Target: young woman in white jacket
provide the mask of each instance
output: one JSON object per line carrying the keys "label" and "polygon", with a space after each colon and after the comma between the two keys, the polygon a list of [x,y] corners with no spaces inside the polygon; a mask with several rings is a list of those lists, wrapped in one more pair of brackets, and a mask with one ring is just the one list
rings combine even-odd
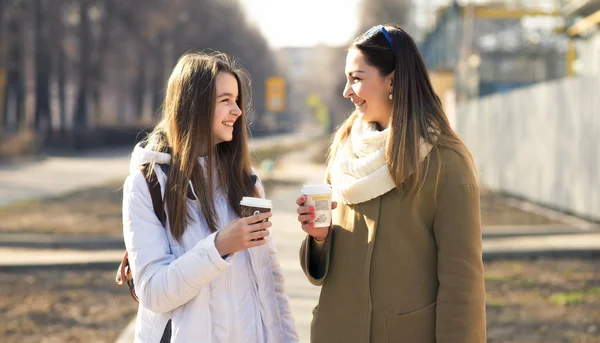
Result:
{"label": "young woman in white jacket", "polygon": [[[124,237],[137,295],[140,301],[136,324],[135,342],[159,342],[167,324],[171,319],[171,342],[249,343],[270,342],[298,342],[297,335],[274,243],[270,236],[269,212],[242,219],[239,203],[243,196],[264,197],[264,189],[251,168],[245,124],[244,98],[246,79],[224,54],[189,53],[181,57],[168,81],[162,119],[146,140],[135,147],[131,160],[130,176],[125,180],[123,208]],[[149,188],[139,168],[146,164],[148,173],[155,173],[160,184],[167,218],[165,228],[154,212]]]}

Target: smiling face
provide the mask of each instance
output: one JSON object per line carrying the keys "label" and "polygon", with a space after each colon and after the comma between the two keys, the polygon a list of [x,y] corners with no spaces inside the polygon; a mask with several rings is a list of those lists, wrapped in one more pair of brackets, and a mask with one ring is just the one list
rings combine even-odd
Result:
{"label": "smiling face", "polygon": [[361,51],[355,48],[351,48],[348,52],[346,62],[345,72],[347,80],[343,96],[351,100],[364,121],[378,123],[381,128],[387,128],[392,112],[392,100],[388,99],[392,89],[392,84],[393,72],[388,75],[382,75],[377,68],[368,64],[365,59]]}
{"label": "smiling face", "polygon": [[213,117],[212,130],[213,136],[216,144],[223,142],[230,142],[233,138],[234,125],[241,115],[242,111],[238,105],[239,89],[238,82],[234,75],[227,73],[220,73],[217,77],[215,82],[216,94],[216,100]]}

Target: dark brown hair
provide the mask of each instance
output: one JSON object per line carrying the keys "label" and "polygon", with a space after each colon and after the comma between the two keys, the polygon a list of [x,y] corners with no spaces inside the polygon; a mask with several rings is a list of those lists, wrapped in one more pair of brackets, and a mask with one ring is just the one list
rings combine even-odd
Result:
{"label": "dark brown hair", "polygon": [[[416,196],[424,184],[429,164],[429,158],[423,167],[419,150],[421,137],[433,147],[432,153],[441,147],[452,149],[468,163],[475,174],[475,166],[470,152],[451,127],[443,109],[441,101],[434,91],[424,62],[413,39],[401,27],[394,25],[384,25],[393,43],[393,48],[386,38],[382,30],[373,30],[355,40],[349,49],[359,49],[368,64],[376,68],[383,77],[393,72],[393,102],[391,119],[386,147],[386,158],[389,170],[400,192],[406,192],[411,197]],[[358,115],[355,111],[342,125],[335,136],[329,156],[329,163],[334,158],[340,143],[348,137],[351,128]],[[438,165],[438,179],[441,166]],[[411,182],[405,182],[410,175]]]}
{"label": "dark brown hair", "polygon": [[[162,118],[148,138],[148,148],[157,151],[167,151],[172,155],[167,180],[165,196],[170,231],[175,239],[180,240],[190,217],[187,211],[186,199],[190,181],[193,186],[205,219],[212,233],[217,231],[218,215],[214,205],[213,187],[216,182],[227,194],[229,205],[241,216],[239,202],[243,196],[259,196],[251,177],[252,172],[249,153],[245,119],[244,95],[249,92],[246,74],[235,66],[233,62],[227,55],[220,53],[187,53],[180,58],[169,79],[162,111]],[[235,121],[232,141],[213,144],[212,124],[216,100],[215,80],[220,73],[229,73],[236,78],[238,85],[238,96],[237,103],[243,114]],[[204,169],[198,161],[198,156],[206,156],[206,165]],[[217,180],[213,180],[213,171],[217,169]],[[148,168],[150,173],[154,168]]]}

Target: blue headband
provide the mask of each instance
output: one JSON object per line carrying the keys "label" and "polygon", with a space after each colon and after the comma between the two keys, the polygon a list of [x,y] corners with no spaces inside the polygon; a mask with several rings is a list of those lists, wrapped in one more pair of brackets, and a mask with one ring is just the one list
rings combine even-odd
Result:
{"label": "blue headband", "polygon": [[393,41],[391,37],[388,32],[383,25],[376,25],[363,34],[364,37],[370,37],[377,33],[377,32],[381,31],[385,37],[395,57],[395,51]]}

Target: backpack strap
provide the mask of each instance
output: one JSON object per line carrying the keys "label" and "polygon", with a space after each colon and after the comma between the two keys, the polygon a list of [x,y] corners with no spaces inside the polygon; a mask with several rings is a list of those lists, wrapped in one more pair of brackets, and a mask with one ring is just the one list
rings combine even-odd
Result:
{"label": "backpack strap", "polygon": [[164,210],[162,195],[161,191],[160,184],[157,177],[155,172],[148,174],[147,170],[150,164],[145,164],[139,167],[146,181],[149,188],[150,193],[154,211],[163,226],[166,227],[166,214]]}
{"label": "backpack strap", "polygon": [[[149,188],[154,211],[164,228],[166,228],[166,214],[164,210],[162,195],[159,181],[154,171],[148,175],[147,171],[150,164],[145,164],[139,167]],[[139,303],[139,299],[135,291],[132,274],[128,259],[128,252],[125,251],[122,262],[119,267],[116,279],[116,284],[121,285],[125,282],[128,285],[130,293],[134,300]],[[171,319],[169,319],[166,325],[162,336],[160,342],[170,342],[171,332]],[[166,175],[168,166],[160,164],[159,165]]]}
{"label": "backpack strap", "polygon": [[[139,168],[144,176],[150,192],[154,212],[164,227],[166,227],[166,214],[164,209],[160,185],[155,172],[153,172],[148,176],[147,171],[150,164],[145,164],[139,167]],[[129,264],[127,251],[126,250],[119,266],[115,280],[118,285],[127,284],[131,295],[135,301],[139,302],[139,299],[135,293],[132,274]]]}

